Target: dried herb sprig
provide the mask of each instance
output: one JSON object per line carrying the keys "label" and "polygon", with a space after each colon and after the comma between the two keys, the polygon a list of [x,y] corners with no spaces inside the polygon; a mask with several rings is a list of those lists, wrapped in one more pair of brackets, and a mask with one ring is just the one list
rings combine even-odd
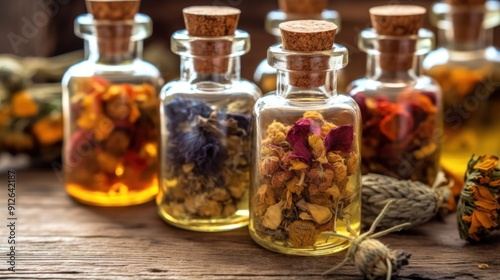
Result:
{"label": "dried herb sprig", "polygon": [[363,226],[368,227],[373,223],[377,216],[389,200],[394,201],[385,215],[385,219],[379,223],[379,227],[384,229],[389,228],[402,223],[409,222],[413,226],[419,225],[424,223],[435,217],[438,212],[446,210],[447,205],[447,201],[450,196],[449,184],[440,185],[445,180],[444,175],[437,179],[437,184],[431,187],[418,181],[402,180],[378,174],[368,174],[362,176],[362,222]]}
{"label": "dried herb sprig", "polygon": [[473,155],[469,162],[465,177],[465,184],[460,197],[457,207],[457,217],[459,233],[461,238],[470,241],[480,241],[494,231],[499,230],[500,221],[499,217],[500,209],[500,170],[499,157],[495,156],[488,156],[484,155],[477,158]]}
{"label": "dried herb sprig", "polygon": [[355,238],[335,233],[327,234],[330,236],[347,239],[351,244],[344,260],[339,264],[325,272],[323,276],[329,275],[344,265],[349,261],[354,259],[355,265],[367,279],[379,279],[384,276],[388,280],[393,276],[397,276],[402,267],[408,264],[411,254],[401,251],[389,250],[387,246],[375,239],[390,233],[410,226],[410,223],[401,224],[377,233],[375,233],[375,230],[389,210],[390,205],[395,201],[390,199],[373,223],[368,231],[358,236],[350,226],[349,220],[346,220],[346,226],[348,230]]}

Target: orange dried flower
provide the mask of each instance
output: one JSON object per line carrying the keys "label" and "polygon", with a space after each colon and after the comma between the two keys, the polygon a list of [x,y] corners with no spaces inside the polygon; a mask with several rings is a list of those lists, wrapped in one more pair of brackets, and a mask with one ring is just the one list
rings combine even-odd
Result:
{"label": "orange dried flower", "polygon": [[379,128],[382,134],[392,141],[399,141],[403,140],[414,127],[414,122],[413,117],[409,113],[404,110],[397,110],[385,116],[381,121],[379,125]]}
{"label": "orange dried flower", "polygon": [[38,114],[39,110],[38,105],[34,99],[29,93],[25,91],[21,91],[13,94],[12,99],[12,114],[17,117],[22,118],[32,117]]}
{"label": "orange dried flower", "polygon": [[480,209],[475,209],[477,210],[473,210],[472,215],[468,216],[463,216],[462,219],[466,222],[470,223],[470,225],[468,233],[474,240],[479,241],[480,239],[479,233],[484,229],[489,229],[497,226],[495,221],[497,216],[495,212],[488,211]]}
{"label": "orange dried flower", "polygon": [[499,160],[499,158],[495,156],[482,156],[479,162],[473,167],[476,169],[478,169],[487,172],[493,169],[498,166]]}

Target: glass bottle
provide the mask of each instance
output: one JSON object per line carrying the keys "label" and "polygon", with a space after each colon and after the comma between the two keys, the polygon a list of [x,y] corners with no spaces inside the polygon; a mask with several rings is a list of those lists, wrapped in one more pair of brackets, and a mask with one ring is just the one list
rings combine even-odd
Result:
{"label": "glass bottle", "polygon": [[[250,37],[247,32],[235,29],[240,12],[238,9],[209,6],[184,8],[186,30],[174,32],[171,42],[172,51],[181,57],[181,78],[168,83],[162,88],[161,123],[161,188],[157,200],[159,215],[171,225],[191,230],[209,232],[230,230],[248,225],[248,193],[249,183],[251,110],[260,93],[256,86],[240,77],[240,57],[250,50]],[[229,25],[225,27],[210,25],[223,22]],[[204,29],[207,33],[195,33]],[[206,28],[199,28],[198,24],[204,25]]]}
{"label": "glass bottle", "polygon": [[[66,191],[77,200],[89,204],[103,206],[123,206],[147,202],[154,198],[158,191],[158,177],[159,101],[158,92],[162,82],[158,69],[141,59],[143,40],[151,34],[151,19],[146,15],[134,13],[130,18],[116,18],[110,19],[99,13],[98,6],[89,6],[94,14],[85,14],[78,17],[75,22],[75,33],[85,40],[86,59],[70,68],[63,77],[64,143],[64,155],[63,168]],[[138,9],[138,1],[119,1],[111,2],[87,1],[89,5],[116,3],[113,16],[129,13],[133,7]]]}
{"label": "glass bottle", "polygon": [[[265,28],[267,32],[275,37],[277,43],[281,43],[279,24],[286,21],[295,20],[306,19],[323,20],[331,22],[338,26],[337,35],[340,30],[340,16],[337,11],[326,9],[326,5],[328,1],[320,0],[315,0],[305,1],[314,6],[306,6],[303,1],[284,1],[282,0],[278,2],[280,6],[279,10],[272,11],[267,14],[265,24]],[[254,74],[254,81],[265,94],[276,90],[277,78],[276,73],[276,69],[272,67],[268,64],[267,59],[263,59],[259,64]],[[346,84],[344,75],[341,68],[337,73],[337,86],[339,90],[345,89]],[[283,2],[290,2],[285,8]],[[293,9],[295,5],[299,5],[298,9]]]}
{"label": "glass bottle", "polygon": [[[367,29],[361,32],[358,43],[360,49],[367,53],[367,70],[366,77],[356,80],[351,84],[349,93],[357,102],[361,110],[363,122],[362,153],[362,174],[373,173],[385,175],[404,180],[420,181],[432,187],[439,170],[439,162],[441,118],[441,104],[440,89],[430,77],[420,75],[421,56],[432,50],[434,39],[433,32],[420,28],[414,28],[413,32],[404,35],[380,34],[377,29],[377,22],[373,22],[374,29]],[[420,15],[422,21],[426,10],[422,7]],[[398,17],[398,10],[394,10],[393,16]],[[405,30],[405,25],[401,24],[401,29]],[[381,10],[388,6],[380,6]]]}
{"label": "glass bottle", "polygon": [[[438,37],[441,47],[428,54],[423,63],[424,72],[438,81],[443,90],[444,124],[441,164],[444,169],[450,171],[461,188],[468,162],[472,154],[500,154],[500,50],[492,45],[493,28],[500,24],[500,3],[496,1],[490,1],[485,4],[473,6],[456,6],[443,3],[438,3],[433,6],[432,18],[438,29]],[[460,192],[460,188],[454,188],[454,194],[458,196]]]}
{"label": "glass bottle", "polygon": [[[331,254],[347,248],[349,244],[346,240],[329,236],[331,232],[352,236],[350,232],[360,232],[361,174],[359,167],[360,111],[354,100],[349,96],[337,93],[336,82],[337,71],[347,65],[347,48],[334,44],[335,24],[323,21],[288,21],[280,25],[284,44],[273,45],[268,51],[268,62],[278,73],[277,90],[259,99],[254,108],[254,115],[252,171],[250,198],[250,235],[261,246],[281,253],[306,256]],[[289,32],[283,32],[289,25],[298,26],[311,33],[295,33],[301,35],[297,41],[308,42],[320,47],[302,49],[285,42]],[[350,223],[351,231],[347,230],[346,222]]]}

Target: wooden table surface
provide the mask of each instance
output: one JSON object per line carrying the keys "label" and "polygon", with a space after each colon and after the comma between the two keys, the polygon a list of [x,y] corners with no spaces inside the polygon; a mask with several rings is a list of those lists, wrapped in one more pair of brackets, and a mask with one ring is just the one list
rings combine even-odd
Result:
{"label": "wooden table surface", "polygon": [[[16,182],[16,273],[8,271],[6,262],[8,229],[3,223],[7,224],[7,174],[0,175],[0,218],[2,222],[0,228],[0,279],[284,279],[363,279],[351,262],[340,270],[336,276],[325,278],[320,274],[340,261],[345,253],[324,257],[299,257],[282,255],[265,250],[252,241],[246,228],[224,233],[202,233],[185,231],[168,225],[157,216],[154,202],[138,206],[119,208],[104,208],[81,205],[67,196],[60,181],[53,171],[18,170]],[[412,253],[409,266],[405,267],[400,274],[400,279],[500,279],[500,238],[494,238],[487,243],[476,245],[469,244],[459,239],[454,215],[449,215],[444,223],[435,221],[419,228],[403,233],[392,234],[380,239],[392,248],[402,249]],[[477,266],[484,263],[490,267],[482,270]]]}

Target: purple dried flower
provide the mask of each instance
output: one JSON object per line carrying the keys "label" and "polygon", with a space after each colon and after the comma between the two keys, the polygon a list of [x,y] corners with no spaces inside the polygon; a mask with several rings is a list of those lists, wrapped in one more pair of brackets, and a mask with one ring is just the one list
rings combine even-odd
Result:
{"label": "purple dried flower", "polygon": [[326,137],[324,142],[325,144],[325,148],[329,151],[333,151],[350,152],[352,149],[352,144],[354,137],[353,125],[342,125],[338,127],[331,130]]}

